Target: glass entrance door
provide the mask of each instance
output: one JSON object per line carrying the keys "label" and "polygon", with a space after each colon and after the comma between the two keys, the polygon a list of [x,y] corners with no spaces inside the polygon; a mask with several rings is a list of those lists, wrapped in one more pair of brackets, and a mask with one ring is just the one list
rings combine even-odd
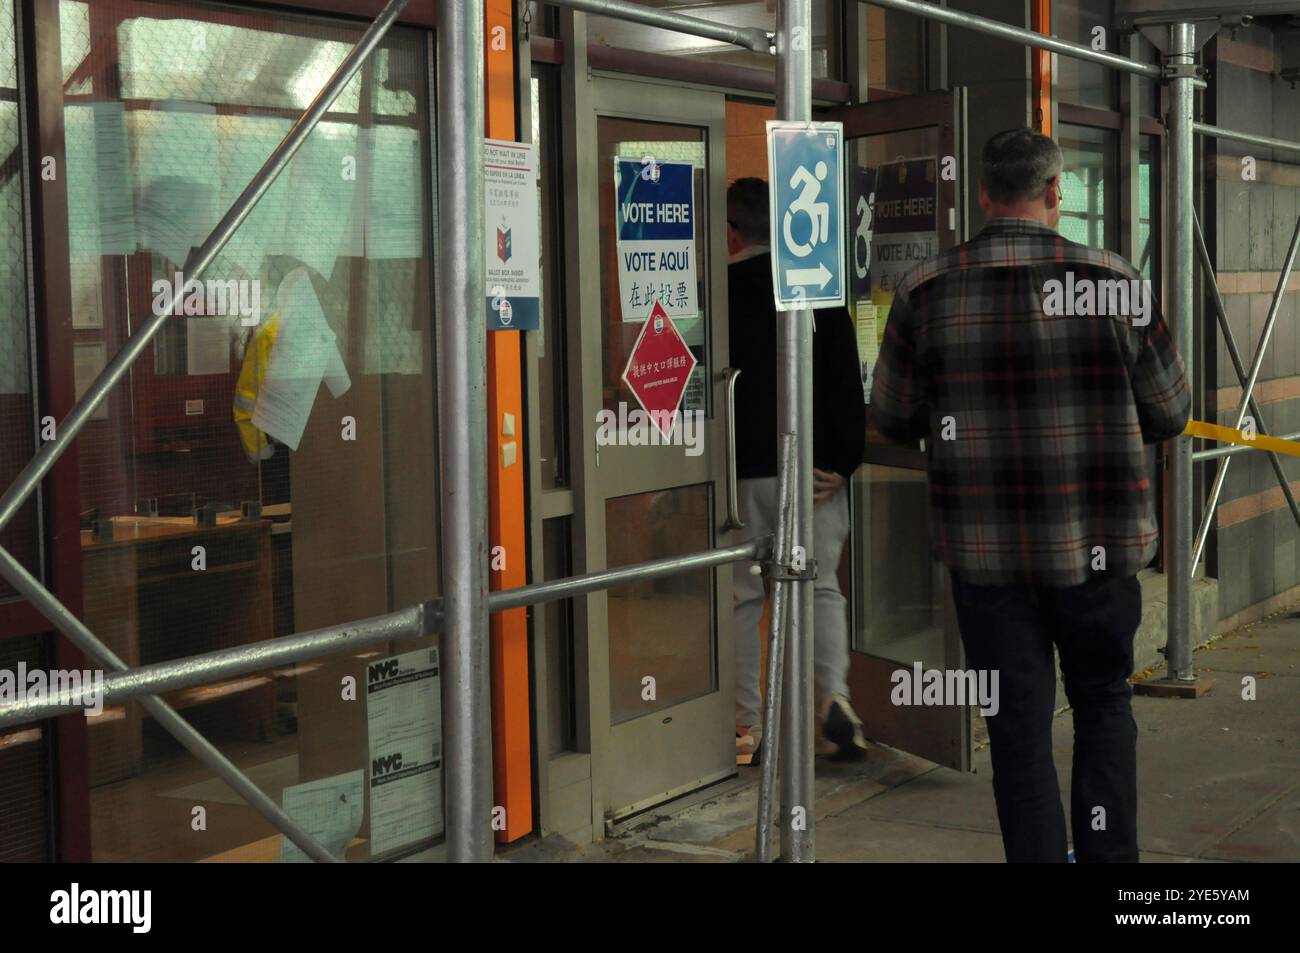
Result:
{"label": "glass entrance door", "polygon": [[[569,322],[579,338],[582,463],[578,549],[590,571],[697,552],[718,545],[725,517],[724,449],[719,378],[726,347],[724,99],[717,94],[598,77],[589,86],[591,108],[575,119],[580,261],[574,280],[581,320]],[[615,820],[734,773],[730,568],[617,587],[585,599],[585,672],[592,758],[593,820]],[[678,416],[653,418],[647,411],[670,411],[677,405]]]}
{"label": "glass entrance door", "polygon": [[[947,573],[930,554],[925,450],[890,444],[869,426],[865,461],[853,480],[851,693],[870,738],[950,767],[967,771],[970,761],[970,708],[894,705],[895,673],[964,668],[960,637],[952,614]],[[844,121],[848,172],[849,305],[856,326],[865,393],[869,400],[872,373],[896,283],[914,265],[963,240],[965,233],[965,94],[958,91],[905,97],[849,107],[826,117]]]}

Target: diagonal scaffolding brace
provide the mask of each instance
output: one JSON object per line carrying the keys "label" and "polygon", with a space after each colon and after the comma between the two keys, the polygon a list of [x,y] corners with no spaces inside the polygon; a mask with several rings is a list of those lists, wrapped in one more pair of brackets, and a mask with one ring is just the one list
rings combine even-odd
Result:
{"label": "diagonal scaffolding brace", "polygon": [[[1248,376],[1226,314],[1226,310],[1198,216],[1193,215],[1198,254],[1203,271],[1212,291],[1212,299],[1228,353],[1238,379],[1243,389],[1247,386]],[[1285,498],[1296,522],[1300,527],[1300,510],[1277,452],[1268,451],[1268,457]],[[1255,397],[1251,393],[1248,397],[1250,411],[1254,415],[1257,433],[1267,435],[1262,412]],[[1193,573],[1200,562],[1200,550],[1192,564]],[[1228,455],[1224,455],[1225,469]],[[1207,519],[1212,510],[1212,506],[1207,512]]]}
{"label": "diagonal scaffolding brace", "polygon": [[[289,162],[407,5],[408,0],[390,0],[200,247],[187,260],[182,270],[196,279],[201,277]],[[0,531],[9,523],[110,392],[171,315],[183,289],[175,287],[163,305],[127,341],[56,430],[55,438],[45,443],[0,499]],[[244,773],[161,698],[149,695],[140,702],[159,724],[312,859],[321,863],[339,861],[264,793]],[[127,671],[127,666],[8,551],[0,547],[0,574],[83,653],[113,672]]]}
{"label": "diagonal scaffolding brace", "polygon": [[[1248,377],[1243,378],[1243,391],[1233,429],[1240,429],[1253,400],[1253,391],[1258,379],[1281,304],[1300,245],[1300,219],[1297,219],[1295,228],[1253,359]],[[1202,516],[1189,569],[1193,571],[1200,561],[1232,458],[1226,456],[1220,459],[1209,498]],[[1299,523],[1300,517],[1288,483],[1279,463],[1275,463],[1280,481]],[[1240,374],[1241,366],[1239,357],[1234,360]],[[1221,300],[1216,303],[1221,307]]]}

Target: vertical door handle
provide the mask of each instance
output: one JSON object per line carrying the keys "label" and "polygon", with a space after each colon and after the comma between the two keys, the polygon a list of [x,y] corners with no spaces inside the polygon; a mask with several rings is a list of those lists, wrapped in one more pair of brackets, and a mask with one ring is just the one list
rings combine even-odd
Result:
{"label": "vertical door handle", "polygon": [[742,371],[736,368],[724,368],[721,373],[726,389],[726,420],[727,452],[726,456],[727,474],[727,517],[723,526],[723,530],[737,530],[745,528],[745,523],[740,519],[738,496],[736,441],[735,424],[735,384]]}

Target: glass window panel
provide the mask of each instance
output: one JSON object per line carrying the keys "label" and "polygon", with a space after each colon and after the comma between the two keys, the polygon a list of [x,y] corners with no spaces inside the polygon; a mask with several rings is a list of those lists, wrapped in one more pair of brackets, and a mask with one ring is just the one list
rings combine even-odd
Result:
{"label": "glass window panel", "polygon": [[[333,41],[269,30],[224,24],[208,19],[157,19],[142,9],[125,17],[118,31],[121,94],[122,98],[172,99],[209,102],[233,102],[301,111],[308,105],[353,46],[342,39]],[[362,76],[358,75],[346,86],[333,107],[336,111],[355,113],[360,105]]]}
{"label": "glass window panel", "polygon": [[[0,728],[0,819],[0,863],[32,862],[39,863],[55,860],[49,853],[50,827],[55,821],[51,813],[52,798],[49,789],[49,733],[56,722],[42,721],[19,726]],[[22,664],[28,672],[47,669],[47,663],[43,656],[41,640],[35,637],[0,638],[0,672],[15,673]]]}
{"label": "glass window panel", "polygon": [[[66,103],[74,361],[86,380],[174,295],[180,306],[79,438],[85,621],[131,665],[147,664],[347,622],[411,605],[438,592],[431,232],[433,206],[426,45],[423,32],[395,27],[327,120],[317,127],[198,285],[182,272],[187,258],[238,196],[361,33],[362,26],[187,3],[182,18],[139,0],[96,3],[90,49],[118,41],[118,62],[101,62],[93,75],[98,100]],[[278,839],[265,821],[235,800],[132,703],[91,722],[92,837],[96,859],[277,859]],[[174,701],[200,730],[278,799],[284,787],[362,772],[368,789],[373,765],[365,661],[401,651],[392,644],[178,693]],[[374,806],[370,801],[349,858],[362,859],[418,846],[373,834]],[[189,811],[196,802],[239,819],[214,838],[191,832]],[[415,800],[440,816],[442,795],[420,787]],[[355,678],[357,702],[342,697],[343,678]]]}
{"label": "glass window panel", "polygon": [[1092,247],[1119,251],[1118,186],[1117,182],[1118,138],[1115,131],[1062,123],[1057,138],[1062,151],[1064,170],[1061,179],[1063,198],[1059,231],[1067,238]]}
{"label": "glass window panel", "polygon": [[705,130],[700,127],[602,117],[598,118],[598,180],[600,220],[603,351],[603,406],[618,415],[618,403],[625,403],[630,411],[639,407],[637,399],[621,378],[639,333],[650,312],[648,304],[644,315],[623,314],[619,304],[619,283],[615,234],[615,157],[640,160],[653,155],[659,162],[690,163],[695,167],[695,189],[697,297],[701,311],[693,318],[680,317],[674,320],[678,332],[697,360],[681,404],[681,411],[707,410],[709,394],[706,355],[710,310],[706,277],[709,272],[708,242],[709,228]]}
{"label": "glass window panel", "polygon": [[[63,79],[66,85],[77,68],[83,63],[90,51],[90,17],[89,4],[84,2],[62,2],[59,7],[62,74]],[[74,84],[64,91],[75,93],[90,93],[93,85],[88,76],[83,82]]]}
{"label": "glass window panel", "polygon": [[907,13],[866,4],[867,64],[869,87],[907,93],[920,93],[925,91],[925,49],[926,29],[924,20]]}
{"label": "glass window panel", "polygon": [[[23,183],[20,160],[21,144],[16,82],[14,9],[12,0],[0,0],[0,485],[7,487],[35,453],[34,392],[31,363],[31,327],[29,314]],[[30,498],[0,535],[0,544],[27,568],[40,576],[39,533],[35,498]],[[0,598],[15,593],[6,581],[0,580]]]}
{"label": "glass window panel", "polygon": [[918,660],[941,664],[944,656],[942,564],[932,557],[926,471],[866,464],[853,477],[855,527],[853,537],[857,583],[853,588],[855,601],[853,649],[909,665]]}
{"label": "glass window panel", "polygon": [[1160,282],[1157,278],[1160,259],[1159,148],[1158,138],[1149,135],[1140,135],[1138,187],[1139,191],[1139,211],[1137,259],[1134,263],[1145,278],[1153,281],[1153,290],[1158,296],[1160,292]]}
{"label": "glass window panel", "polygon": [[[868,230],[863,236],[855,234],[851,251],[854,265],[850,272],[849,302],[855,323],[865,394],[869,399],[875,365],[893,295],[894,285],[906,268],[896,262],[887,264],[874,260],[891,241],[887,233],[875,227],[875,203],[877,199],[877,180],[881,168],[900,161],[929,158],[934,163],[940,148],[939,130],[933,126],[919,129],[865,136],[849,140],[850,182],[849,206],[856,211],[863,202],[869,210],[865,220]],[[923,247],[928,241],[936,254],[940,233],[932,231],[908,236],[915,247]],[[889,443],[873,428],[868,428],[868,441],[874,444]],[[935,209],[939,208],[939,181],[934,179]],[[864,220],[855,212],[855,223]]]}
{"label": "glass window panel", "polygon": [[[608,590],[610,690],[612,721],[618,723],[679,704],[717,688],[716,655],[713,631],[713,570],[704,570],[656,580],[644,581]],[[710,485],[702,484],[621,497],[606,501],[606,532],[607,564],[611,569],[640,562],[703,551],[711,546]],[[642,697],[646,676],[655,678],[656,698],[649,702]]]}
{"label": "glass window panel", "polygon": [[[577,747],[577,705],[576,654],[574,636],[573,599],[551,600],[536,608],[545,620],[547,680],[546,714],[550,744],[549,757]],[[572,575],[572,552],[571,521],[567,516],[543,521],[543,538],[544,581],[562,579]]]}
{"label": "glass window panel", "polygon": [[[1095,48],[1102,44],[1107,52],[1120,51],[1118,30],[1113,26],[1112,0],[1055,0],[1051,8],[1053,34],[1063,39]],[[1111,109],[1118,109],[1118,89],[1116,72],[1105,66],[1065,56],[1058,56],[1053,79],[1057,102]]]}

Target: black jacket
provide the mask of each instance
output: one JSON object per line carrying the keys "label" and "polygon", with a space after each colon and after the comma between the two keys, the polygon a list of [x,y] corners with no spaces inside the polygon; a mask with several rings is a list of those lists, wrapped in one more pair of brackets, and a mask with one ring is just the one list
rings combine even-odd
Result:
{"label": "black jacket", "polygon": [[[729,291],[730,366],[742,371],[736,383],[737,474],[740,479],[777,476],[777,379],[776,368],[777,314],[774,305],[770,255],[764,254],[728,266]],[[849,313],[841,307],[815,310],[813,403],[814,467],[850,477],[864,456],[866,417],[855,331]]]}

